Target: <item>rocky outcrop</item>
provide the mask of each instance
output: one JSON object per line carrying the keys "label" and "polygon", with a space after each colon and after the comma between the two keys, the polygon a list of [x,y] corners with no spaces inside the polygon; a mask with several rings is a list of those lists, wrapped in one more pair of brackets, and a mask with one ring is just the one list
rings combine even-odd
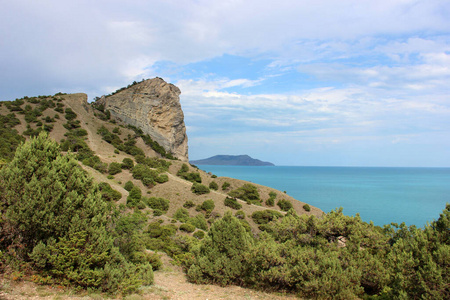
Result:
{"label": "rocky outcrop", "polygon": [[186,131],[183,112],[181,108],[179,96],[181,92],[179,88],[171,84],[167,83],[162,78],[154,78],[130,85],[128,88],[121,90],[110,96],[103,97],[100,101],[111,114],[115,118],[125,123],[142,129],[144,133],[149,134],[151,138],[159,143],[166,151],[170,152],[176,157],[184,161],[188,161],[188,148]]}

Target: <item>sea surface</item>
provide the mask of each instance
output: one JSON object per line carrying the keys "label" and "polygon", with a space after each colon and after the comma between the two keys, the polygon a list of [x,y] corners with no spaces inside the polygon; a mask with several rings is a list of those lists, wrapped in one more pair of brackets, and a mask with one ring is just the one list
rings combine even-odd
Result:
{"label": "sea surface", "polygon": [[281,166],[257,167],[197,165],[201,169],[219,176],[230,177],[249,181],[274,188],[281,191],[286,191],[288,195],[322,209],[325,213],[342,206],[345,215],[353,215],[359,213],[363,221],[370,222],[380,226],[394,222],[399,224],[403,222],[407,225],[414,225],[421,227],[433,220],[437,220],[445,207],[446,203],[450,203],[450,168],[396,168],[374,167],[313,167]]}

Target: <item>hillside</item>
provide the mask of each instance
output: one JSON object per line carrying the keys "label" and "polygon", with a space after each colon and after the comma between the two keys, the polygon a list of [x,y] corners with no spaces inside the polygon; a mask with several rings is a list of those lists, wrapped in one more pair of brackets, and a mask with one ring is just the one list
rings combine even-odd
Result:
{"label": "hillside", "polygon": [[[0,103],[0,112],[4,129],[2,139],[9,142],[2,143],[2,160],[6,162],[12,159],[12,155],[17,143],[37,135],[42,131],[46,131],[50,138],[60,143],[62,150],[74,153],[78,159],[80,166],[90,174],[97,183],[107,183],[115,192],[103,192],[105,199],[112,199],[125,216],[137,211],[145,215],[146,224],[156,224],[160,227],[168,226],[176,229],[175,236],[194,236],[201,240],[213,222],[230,210],[235,215],[239,210],[242,223],[254,234],[259,233],[259,225],[251,215],[259,211],[270,210],[285,214],[277,204],[281,199],[283,203],[289,202],[298,214],[322,216],[323,212],[319,209],[311,206],[305,211],[304,204],[279,191],[263,186],[251,184],[257,191],[259,199],[245,200],[235,196],[230,198],[235,205],[242,207],[233,209],[225,205],[226,194],[251,183],[231,178],[217,177],[212,174],[208,174],[184,162],[187,157],[187,147],[182,146],[187,142],[187,137],[165,139],[163,134],[150,135],[151,130],[144,131],[135,126],[143,123],[145,118],[127,125],[128,119],[121,117],[116,107],[116,111],[106,109],[109,98],[128,93],[130,89],[139,87],[139,83],[121,90],[112,96],[105,97],[94,103],[88,103],[86,94],[59,94],[51,96],[28,97]],[[168,209],[152,208],[152,199],[168,199]],[[132,199],[129,189],[124,189],[127,182],[140,190],[142,197],[138,199]],[[172,103],[169,107],[161,108],[168,115],[179,114],[178,107]],[[168,85],[155,78],[147,86],[152,85],[156,90],[161,86],[165,89]],[[194,183],[204,185],[208,191],[195,193],[191,190]],[[147,128],[159,126],[157,118],[153,117]],[[183,137],[184,123],[177,119],[174,126],[182,129]],[[213,205],[205,208],[203,203],[207,200],[212,200]],[[185,217],[176,216],[179,211],[188,213]],[[164,251],[164,247],[156,246],[152,250]],[[154,94],[161,98],[161,92],[154,90]],[[128,116],[134,115],[132,111],[128,105]],[[174,158],[177,153],[182,155],[181,160]],[[125,162],[136,167],[124,167]],[[192,230],[187,224],[195,224]],[[141,167],[140,173],[135,169]],[[163,125],[168,128],[167,122]],[[160,145],[156,140],[162,141]]]}
{"label": "hillside", "polygon": [[260,160],[251,157],[247,155],[217,155],[212,157],[204,159],[189,161],[195,165],[223,165],[246,166],[274,166],[274,164],[269,162],[264,162]]}
{"label": "hillside", "polygon": [[[446,206],[439,218],[420,228],[394,224],[382,228],[362,221],[359,215],[345,216],[340,208],[327,213],[271,188],[231,178],[220,177],[207,173],[188,163],[187,142],[177,88],[157,78],[133,84],[88,104],[86,94],[58,94],[51,96],[28,97],[0,103],[0,299],[92,298],[149,299],[274,299],[298,297],[311,299],[450,299],[450,231],[450,203]],[[152,105],[158,106],[156,115],[144,113]],[[129,121],[133,115],[139,115],[139,120]],[[119,111],[121,106],[126,108],[126,116]],[[146,109],[143,100],[152,102]]]}

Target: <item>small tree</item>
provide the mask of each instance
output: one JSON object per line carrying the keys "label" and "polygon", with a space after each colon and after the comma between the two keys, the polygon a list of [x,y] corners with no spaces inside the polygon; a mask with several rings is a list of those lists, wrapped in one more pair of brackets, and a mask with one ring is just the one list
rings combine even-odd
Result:
{"label": "small tree", "polygon": [[228,211],[223,218],[215,222],[211,227],[209,233],[202,242],[200,248],[195,251],[195,261],[190,267],[188,271],[188,278],[191,282],[200,283],[214,283],[223,286],[233,283],[239,283],[245,280],[244,276],[249,268],[249,263],[246,259],[253,241],[252,237],[248,234],[238,219],[232,216]]}
{"label": "small tree", "polygon": [[218,184],[215,182],[213,181],[209,184],[209,188],[213,190],[218,190]]}
{"label": "small tree", "polygon": [[208,187],[199,183],[193,183],[192,188],[191,186],[191,191],[196,194],[198,195],[210,193],[210,191]]}

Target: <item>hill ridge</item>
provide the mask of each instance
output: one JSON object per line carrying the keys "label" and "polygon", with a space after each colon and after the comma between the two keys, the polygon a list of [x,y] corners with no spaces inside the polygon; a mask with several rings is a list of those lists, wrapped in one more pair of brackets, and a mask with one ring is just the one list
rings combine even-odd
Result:
{"label": "hill ridge", "polygon": [[258,159],[255,159],[246,154],[242,155],[217,155],[204,159],[196,160],[192,160],[191,163],[197,165],[224,165],[245,166],[274,166],[274,164],[270,162],[265,162]]}

